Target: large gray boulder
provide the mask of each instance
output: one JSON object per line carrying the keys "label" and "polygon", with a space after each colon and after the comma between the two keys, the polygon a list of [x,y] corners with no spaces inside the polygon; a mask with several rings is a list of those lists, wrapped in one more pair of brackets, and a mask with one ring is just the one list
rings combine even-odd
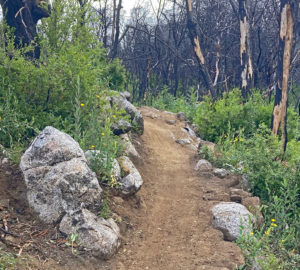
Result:
{"label": "large gray boulder", "polygon": [[144,130],[144,120],[142,115],[140,111],[131,103],[121,94],[122,95],[118,96],[117,95],[112,97],[112,103],[116,105],[119,109],[124,109],[126,112],[130,117],[132,121],[136,126],[140,134],[143,134]]}
{"label": "large gray boulder", "polygon": [[25,181],[27,188],[27,196],[29,204],[39,215],[42,220],[47,223],[54,223],[59,221],[65,213],[86,207],[92,207],[100,205],[102,191],[95,174],[88,166],[84,153],[77,142],[68,135],[52,127],[46,127],[36,138],[23,155],[21,159],[20,167],[24,175]]}
{"label": "large gray boulder", "polygon": [[246,209],[246,207],[240,204],[232,202],[223,202],[216,205],[211,209],[213,217],[213,226],[217,229],[223,232],[224,239],[230,241],[234,241],[241,236],[240,231],[243,226],[243,234],[249,234],[252,230],[252,222],[254,222],[254,218],[252,214]]}
{"label": "large gray boulder", "polygon": [[92,252],[94,256],[100,257],[105,259],[109,258],[116,253],[119,246],[121,242],[120,237],[120,233],[119,228],[115,222],[111,219],[106,220],[98,217],[86,209],[82,209],[73,213],[69,213],[63,217],[59,227],[60,231],[68,235],[73,234],[77,234],[78,236],[77,240],[79,244],[88,249]]}
{"label": "large gray boulder", "polygon": [[121,168],[126,175],[125,177],[124,177],[119,181],[120,185],[120,189],[123,195],[132,195],[138,191],[141,187],[143,183],[142,177],[134,165],[128,157],[124,156],[119,158],[119,161]]}

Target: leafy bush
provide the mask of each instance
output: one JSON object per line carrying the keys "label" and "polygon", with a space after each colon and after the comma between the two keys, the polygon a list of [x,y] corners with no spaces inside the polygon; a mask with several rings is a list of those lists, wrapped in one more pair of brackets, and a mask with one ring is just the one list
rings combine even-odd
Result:
{"label": "leafy bush", "polygon": [[50,18],[44,20],[39,26],[39,40],[41,44],[41,59],[32,62],[26,58],[26,51],[31,48],[15,49],[13,43],[13,38],[8,34],[0,49],[0,140],[1,150],[12,157],[17,163],[22,150],[27,147],[30,142],[45,126],[50,125],[69,134],[80,143],[81,147],[85,150],[93,148],[100,150],[107,159],[106,165],[101,167],[99,174],[104,177],[109,174],[110,161],[121,153],[122,149],[119,139],[111,133],[110,126],[119,119],[124,117],[123,112],[111,107],[107,99],[111,94],[112,89],[123,90],[125,82],[125,70],[118,60],[109,63],[106,59],[106,51],[92,34],[89,28],[90,23],[89,18],[81,25],[81,19],[83,10],[79,8],[78,1],[64,1],[56,1]]}

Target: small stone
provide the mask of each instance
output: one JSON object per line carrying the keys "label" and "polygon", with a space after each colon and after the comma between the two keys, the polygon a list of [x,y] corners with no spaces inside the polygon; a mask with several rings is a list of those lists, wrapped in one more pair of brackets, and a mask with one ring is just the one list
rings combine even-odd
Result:
{"label": "small stone", "polygon": [[213,170],[213,174],[218,177],[221,178],[225,178],[228,174],[227,170],[222,168],[217,168]]}
{"label": "small stone", "polygon": [[175,142],[181,145],[184,145],[191,144],[191,140],[187,138],[185,139],[177,139]]}
{"label": "small stone", "polygon": [[209,161],[202,159],[200,160],[199,160],[194,168],[195,171],[204,172],[213,170],[212,169],[212,165]]}
{"label": "small stone", "polygon": [[177,115],[176,114],[178,120],[182,121],[186,121],[186,115],[182,112],[178,112]]}
{"label": "small stone", "polygon": [[176,120],[170,120],[169,119],[165,120],[166,123],[170,125],[175,125],[176,124]]}
{"label": "small stone", "polygon": [[132,195],[138,191],[141,187],[143,183],[142,177],[134,165],[128,157],[124,156],[118,159],[121,167],[124,172],[129,173],[119,181],[120,185],[120,189],[123,194],[126,195]]}

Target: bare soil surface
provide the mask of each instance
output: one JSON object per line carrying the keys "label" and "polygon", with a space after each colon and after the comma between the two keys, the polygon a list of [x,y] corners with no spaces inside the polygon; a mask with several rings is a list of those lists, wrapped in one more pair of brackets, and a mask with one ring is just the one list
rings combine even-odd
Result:
{"label": "bare soil surface", "polygon": [[77,254],[73,254],[65,239],[54,226],[50,227],[42,224],[30,210],[26,204],[25,193],[22,176],[17,169],[1,167],[0,176],[0,222],[8,221],[8,231],[21,237],[6,235],[6,241],[1,235],[0,248],[18,254],[22,248],[22,256],[30,258],[17,269],[84,269],[137,270],[143,269],[160,270],[221,270],[232,269],[243,264],[244,260],[240,249],[233,243],[224,241],[222,233],[214,229],[211,224],[211,207],[221,201],[229,201],[228,189],[237,184],[237,179],[232,176],[225,179],[216,178],[210,173],[195,173],[194,168],[197,161],[196,151],[176,143],[174,138],[178,139],[188,137],[183,129],[184,123],[177,120],[174,125],[167,124],[165,120],[175,120],[176,116],[172,114],[158,111],[150,108],[141,108],[145,121],[145,133],[134,142],[142,158],[133,161],[140,172],[144,181],[142,189],[134,196],[130,198],[123,198],[111,195],[111,209],[123,220],[119,223],[123,236],[123,243],[118,253],[108,261],[104,261],[91,257],[87,252],[76,246]]}

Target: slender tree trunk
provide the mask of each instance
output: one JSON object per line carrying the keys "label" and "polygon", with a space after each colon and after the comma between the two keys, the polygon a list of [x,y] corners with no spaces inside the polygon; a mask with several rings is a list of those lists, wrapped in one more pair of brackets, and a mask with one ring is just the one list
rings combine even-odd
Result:
{"label": "slender tree trunk", "polygon": [[216,100],[217,97],[215,89],[211,78],[201,49],[200,44],[199,36],[197,32],[197,25],[193,18],[193,11],[192,4],[191,0],[186,0],[187,20],[187,27],[189,31],[189,34],[194,51],[195,54],[199,65],[200,72],[203,78],[205,86],[209,89],[213,99]]}
{"label": "slender tree trunk", "polygon": [[117,55],[118,53],[119,38],[120,32],[120,15],[122,7],[122,0],[119,0],[119,1],[116,13],[115,24],[115,34],[113,43],[112,56],[111,56],[113,60]]}
{"label": "slender tree trunk", "polygon": [[250,89],[253,88],[254,84],[253,77],[253,68],[251,56],[251,47],[250,38],[249,23],[246,10],[246,0],[239,0],[239,8],[240,30],[240,54],[241,76],[241,86],[243,97],[246,98]]}
{"label": "slender tree trunk", "polygon": [[[44,9],[39,3],[43,1],[29,0],[0,0],[0,3],[2,7],[4,16],[6,22],[10,27],[14,28],[15,40],[15,47],[22,47],[30,45],[36,39],[37,35],[36,26],[38,21],[43,18],[51,16],[48,9]],[[33,58],[39,58],[40,54],[40,47],[36,44],[33,52],[28,53],[29,56]]]}
{"label": "slender tree trunk", "polygon": [[288,90],[288,84],[290,69],[291,56],[293,41],[293,15],[292,10],[294,6],[296,1],[285,0],[281,0],[281,11],[280,34],[280,49],[278,63],[278,76],[276,86],[275,100],[272,118],[272,133],[277,136],[281,124],[282,144],[282,149],[284,153],[286,149],[287,139],[287,130],[286,126],[287,114]]}

